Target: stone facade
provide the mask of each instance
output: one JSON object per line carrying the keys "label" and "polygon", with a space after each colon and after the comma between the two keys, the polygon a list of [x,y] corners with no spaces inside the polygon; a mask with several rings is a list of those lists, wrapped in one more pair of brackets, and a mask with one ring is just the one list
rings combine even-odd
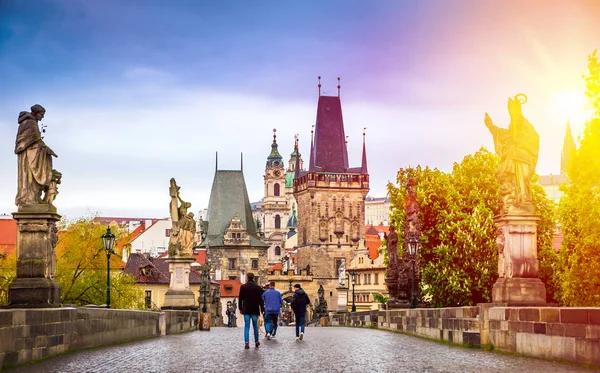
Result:
{"label": "stone facade", "polygon": [[217,280],[224,279],[236,279],[245,282],[245,275],[249,272],[253,272],[258,279],[259,283],[266,282],[267,276],[267,248],[263,247],[246,247],[242,249],[223,247],[210,248],[210,253],[207,259],[211,267],[219,270],[220,276]]}

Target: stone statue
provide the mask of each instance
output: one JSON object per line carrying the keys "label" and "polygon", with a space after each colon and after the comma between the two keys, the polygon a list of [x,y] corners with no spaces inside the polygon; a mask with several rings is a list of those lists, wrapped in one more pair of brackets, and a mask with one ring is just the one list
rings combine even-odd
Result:
{"label": "stone statue", "polygon": [[501,209],[502,214],[518,213],[534,213],[534,207],[531,194],[530,181],[535,172],[538,159],[539,147],[539,136],[535,129],[522,114],[522,104],[527,103],[527,97],[523,94],[519,94],[512,98],[508,99],[508,109],[511,120],[507,130],[495,126],[487,113],[485,115],[485,124],[493,135],[495,151],[500,158],[500,163],[496,171],[496,175],[500,185],[500,193],[502,198]]}
{"label": "stone statue", "polygon": [[[52,197],[50,197],[49,190],[51,184],[55,178],[52,166],[52,157],[57,157],[56,153],[43,142],[38,124],[39,121],[43,119],[46,111],[41,105],[37,104],[31,107],[31,112],[23,111],[19,114],[18,121],[19,124],[15,147],[15,152],[18,158],[18,188],[15,203],[21,211],[24,206],[36,205],[45,203],[51,205],[57,193],[56,187]],[[54,188],[60,181],[60,176],[57,181],[55,180]],[[43,191],[46,195],[42,198]]]}
{"label": "stone statue", "polygon": [[186,202],[182,200],[179,194],[179,189],[174,178],[170,179],[170,194],[171,198],[170,207],[170,211],[172,222],[172,227],[170,235],[169,248],[169,256],[174,257],[192,257],[193,253],[194,238],[196,233],[196,224],[194,218],[194,214],[187,211],[191,206],[191,202]]}
{"label": "stone statue", "polygon": [[338,270],[339,278],[339,283],[340,287],[345,287],[346,273],[346,268],[345,259],[342,259]]}
{"label": "stone statue", "polygon": [[395,225],[390,225],[389,229],[389,233],[386,239],[386,244],[388,252],[388,258],[389,262],[388,267],[393,268],[398,268],[398,235],[395,230]]}
{"label": "stone statue", "polygon": [[314,311],[314,318],[320,318],[327,315],[327,303],[324,297],[324,289],[322,285],[320,285],[318,291],[317,290],[318,296],[318,300],[316,304],[316,307]]}

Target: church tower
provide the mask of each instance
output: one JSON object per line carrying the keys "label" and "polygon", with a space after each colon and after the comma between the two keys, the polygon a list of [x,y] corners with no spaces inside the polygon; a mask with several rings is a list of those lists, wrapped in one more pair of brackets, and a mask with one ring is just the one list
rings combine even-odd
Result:
{"label": "church tower", "polygon": [[271,147],[271,151],[267,159],[264,177],[264,196],[262,208],[262,229],[264,233],[264,241],[269,244],[268,255],[268,261],[269,265],[275,264],[280,262],[283,255],[283,246],[286,235],[286,224],[291,213],[292,207],[289,200],[290,193],[286,193],[286,186],[287,176],[283,159],[278,150],[278,146],[276,138],[276,131],[274,128],[273,133],[273,141]]}
{"label": "church tower", "polygon": [[[348,156],[339,91],[340,87],[338,77],[338,96],[323,96],[319,95],[314,136],[311,140],[311,147],[308,171],[302,171],[297,161],[294,182],[294,195],[298,204],[298,268],[303,269],[309,265],[314,277],[320,280],[312,286],[324,285],[325,297],[330,309],[334,309],[337,303],[338,269],[342,261],[349,265],[364,234],[365,205],[364,201],[369,189],[369,177],[367,165],[365,138],[363,132],[363,147],[361,167],[349,167]],[[316,293],[316,288],[307,290],[308,294]]]}
{"label": "church tower", "polygon": [[561,163],[560,174],[566,176],[567,172],[568,164],[576,150],[576,145],[574,140],[572,134],[569,121],[567,124],[566,132],[564,140],[561,156]]}

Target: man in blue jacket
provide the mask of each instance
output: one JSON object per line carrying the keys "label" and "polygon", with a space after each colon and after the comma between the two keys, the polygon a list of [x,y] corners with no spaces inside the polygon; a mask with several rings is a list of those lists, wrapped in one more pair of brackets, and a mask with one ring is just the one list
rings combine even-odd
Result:
{"label": "man in blue jacket", "polygon": [[269,282],[270,288],[262,294],[262,298],[264,302],[266,316],[265,321],[266,338],[270,340],[270,339],[275,337],[277,329],[278,320],[278,316],[280,312],[280,308],[282,301],[282,297],[280,292],[275,289],[275,281]]}

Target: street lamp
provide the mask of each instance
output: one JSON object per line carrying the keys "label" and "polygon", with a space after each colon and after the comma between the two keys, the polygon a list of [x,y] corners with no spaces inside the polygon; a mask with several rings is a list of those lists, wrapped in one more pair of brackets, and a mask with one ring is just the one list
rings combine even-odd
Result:
{"label": "street lamp", "polygon": [[106,308],[110,308],[110,258],[111,254],[115,254],[113,248],[115,241],[115,235],[111,231],[108,225],[106,233],[102,237],[104,245],[104,249],[106,253],[107,259],[107,274],[106,297]]}
{"label": "street lamp", "polygon": [[207,312],[206,300],[206,296],[208,291],[209,277],[209,270],[207,265],[205,264],[202,269],[202,273],[201,276],[202,280],[203,296],[203,303],[202,312],[205,313]]}
{"label": "street lamp", "polygon": [[416,234],[412,233],[408,240],[408,248],[409,254],[412,264],[412,286],[411,297],[410,308],[417,308],[416,280],[416,259],[419,247],[419,240]]}
{"label": "street lamp", "polygon": [[357,278],[357,272],[353,269],[350,273],[352,280],[352,303],[351,312],[356,312],[355,297],[355,286]]}

